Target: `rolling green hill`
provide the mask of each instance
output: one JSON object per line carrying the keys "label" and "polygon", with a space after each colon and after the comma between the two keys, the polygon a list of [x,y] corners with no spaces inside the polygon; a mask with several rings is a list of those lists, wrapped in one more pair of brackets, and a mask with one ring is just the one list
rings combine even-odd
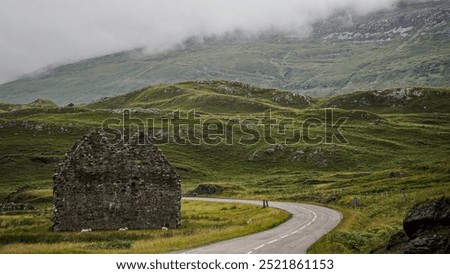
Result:
{"label": "rolling green hill", "polygon": [[449,101],[450,93],[450,89],[446,88],[400,88],[398,89],[391,89],[378,91],[360,92],[350,94],[336,97],[328,100],[322,105],[325,107],[329,107],[347,109],[358,109],[371,111],[381,113],[419,113],[426,112],[430,113],[435,112],[441,112],[446,113],[450,108]]}
{"label": "rolling green hill", "polygon": [[5,111],[16,111],[22,109],[51,109],[58,108],[58,105],[49,100],[37,99],[32,102],[27,104],[18,104],[0,103],[0,110]]}
{"label": "rolling green hill", "polygon": [[176,108],[187,111],[193,109],[195,109],[200,112],[224,113],[261,112],[271,108],[276,109],[287,107],[296,108],[305,108],[310,106],[313,100],[309,97],[273,89],[264,89],[254,86],[237,82],[217,81],[198,81],[194,82],[186,82],[173,85],[163,84],[149,87],[130,93],[110,98],[103,98],[86,106],[93,109],[110,109],[139,108],[143,111],[154,108],[153,110],[164,109],[172,110]]}
{"label": "rolling green hill", "polygon": [[0,101],[12,103],[24,103],[40,98],[47,98],[59,104],[86,103],[108,96],[114,96],[151,85],[184,81],[220,79],[243,82],[270,88],[276,88],[310,96],[326,96],[363,90],[411,86],[431,86],[446,87],[450,85],[450,1],[433,1],[425,3],[404,4],[393,10],[382,11],[364,16],[351,15],[346,12],[338,13],[327,21],[316,23],[310,36],[301,38],[288,34],[273,33],[250,38],[240,32],[219,37],[206,37],[200,42],[194,37],[179,47],[156,55],[147,55],[143,49],[104,56],[58,67],[23,77],[15,81],[0,85]]}
{"label": "rolling green hill", "polygon": [[[26,249],[29,237],[46,231],[50,212],[52,192],[52,176],[55,165],[80,137],[110,118],[122,119],[122,109],[130,109],[133,118],[154,119],[155,125],[152,131],[163,135],[165,129],[161,119],[173,117],[173,112],[179,109],[184,116],[194,108],[198,113],[196,117],[207,125],[214,125],[214,121],[221,120],[229,132],[223,135],[224,140],[232,141],[233,146],[225,142],[210,144],[203,141],[181,145],[174,140],[159,146],[180,175],[184,192],[194,189],[199,184],[214,184],[223,186],[224,191],[215,195],[220,196],[317,203],[336,208],[344,213],[344,220],[338,228],[313,247],[310,252],[364,253],[375,252],[399,229],[405,212],[414,203],[450,193],[450,142],[449,88],[417,88],[391,89],[351,93],[330,98],[311,98],[235,82],[219,81],[192,81],[172,84],[150,86],[121,96],[107,98],[85,105],[57,107],[46,101],[39,101],[29,105],[2,105],[0,116],[0,202],[30,203],[39,209],[34,217],[14,224],[22,236],[9,236],[1,233],[12,221],[0,223],[0,242],[12,245],[16,244]],[[327,133],[318,121],[325,121],[327,114],[325,108],[333,108],[333,123],[340,118],[348,118],[340,129],[347,142],[325,142]],[[258,129],[263,138],[268,132],[264,125],[270,119],[264,114],[271,110],[271,119],[281,123],[273,126],[272,138],[278,138],[276,143],[263,139],[251,145],[241,141],[250,135],[238,129]],[[283,142],[287,132],[303,128],[307,124],[311,138]],[[357,196],[361,204],[354,209],[351,202]],[[20,213],[9,213],[13,218],[20,219]],[[195,124],[193,118],[183,121],[188,124]],[[279,130],[282,123],[286,132]]]}

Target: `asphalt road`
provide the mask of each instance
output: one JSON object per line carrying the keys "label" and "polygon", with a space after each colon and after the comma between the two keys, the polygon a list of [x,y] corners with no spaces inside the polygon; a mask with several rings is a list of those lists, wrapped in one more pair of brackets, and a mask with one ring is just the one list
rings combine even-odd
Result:
{"label": "asphalt road", "polygon": [[[306,253],[308,248],[315,242],[328,232],[338,225],[341,220],[342,216],[339,212],[331,209],[319,206],[305,204],[278,202],[269,202],[270,207],[282,209],[292,214],[292,218],[284,223],[272,229],[262,232],[216,243],[193,249],[183,251],[180,253],[195,254],[299,254]],[[206,198],[182,198],[186,200],[197,200],[215,202],[244,203],[262,205],[262,201],[224,199]]]}

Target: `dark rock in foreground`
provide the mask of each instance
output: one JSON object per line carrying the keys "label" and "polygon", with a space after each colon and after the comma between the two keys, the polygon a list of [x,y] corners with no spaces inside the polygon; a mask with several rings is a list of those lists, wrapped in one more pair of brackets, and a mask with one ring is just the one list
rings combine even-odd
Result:
{"label": "dark rock in foreground", "polygon": [[404,220],[403,225],[404,230],[409,238],[415,238],[420,236],[425,233],[429,232],[431,230],[435,230],[440,227],[449,229],[450,223],[450,198],[442,198],[434,202],[415,205],[414,207],[409,210]]}
{"label": "dark rock in foreground", "polygon": [[5,211],[18,211],[35,210],[35,207],[29,204],[16,203],[12,203],[12,202],[10,203],[0,204],[0,212]]}
{"label": "dark rock in foreground", "polygon": [[54,205],[52,218],[54,231],[74,231],[86,229],[98,230],[127,228],[132,229],[148,228],[177,227],[181,219],[180,208],[181,192],[180,179],[163,154],[143,133],[137,134],[132,137],[126,142],[111,143],[102,132],[94,131],[78,141],[62,162],[58,164],[53,178],[54,182]]}
{"label": "dark rock in foreground", "polygon": [[386,251],[389,252],[415,254],[450,254],[450,198],[444,197],[436,201],[414,205],[408,212],[403,222],[403,228],[404,230],[392,236],[386,247]]}

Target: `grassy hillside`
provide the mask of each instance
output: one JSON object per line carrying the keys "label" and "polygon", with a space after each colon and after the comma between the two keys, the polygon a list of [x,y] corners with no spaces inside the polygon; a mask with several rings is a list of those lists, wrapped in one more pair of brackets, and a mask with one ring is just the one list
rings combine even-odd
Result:
{"label": "grassy hillside", "polygon": [[131,108],[146,109],[156,111],[161,110],[174,110],[178,109],[188,111],[194,109],[200,112],[213,113],[252,113],[263,112],[268,109],[281,109],[285,107],[298,108],[305,108],[310,106],[312,99],[308,97],[288,92],[271,89],[264,89],[254,86],[237,82],[217,81],[210,81],[204,82],[199,81],[195,82],[186,82],[173,85],[160,85],[148,87],[134,92],[119,96],[110,98],[104,98],[86,106],[91,109],[116,109]]}
{"label": "grassy hillside", "polygon": [[441,112],[446,113],[450,108],[449,101],[450,93],[450,89],[446,88],[399,88],[397,89],[393,89],[377,91],[359,92],[337,97],[326,101],[323,105],[325,107],[339,108],[352,110],[353,109],[359,109],[382,113],[426,113]]}
{"label": "grassy hillside", "polygon": [[[450,193],[450,137],[449,88],[416,88],[361,92],[329,98],[309,98],[271,89],[263,89],[235,82],[209,81],[151,86],[125,95],[104,99],[84,106],[54,107],[44,104],[40,107],[24,107],[17,110],[6,108],[0,114],[0,200],[32,203],[44,209],[43,216],[48,227],[52,183],[51,178],[55,165],[79,138],[94,128],[99,128],[105,119],[122,118],[121,109],[132,109],[132,117],[143,119],[154,118],[156,127],[153,132],[165,129],[159,119],[173,116],[173,111],[180,110],[184,116],[194,108],[200,113],[196,118],[209,123],[215,119],[227,122],[226,128],[231,129],[240,126],[265,130],[261,124],[257,125],[251,119],[259,118],[261,123],[268,119],[263,113],[270,109],[274,120],[292,121],[284,126],[287,131],[300,128],[305,121],[324,121],[326,114],[325,107],[334,107],[334,121],[341,117],[349,119],[340,129],[347,142],[293,142],[272,144],[268,140],[249,145],[239,144],[240,139],[249,136],[239,131],[227,136],[235,145],[229,145],[225,142],[209,145],[204,142],[179,145],[173,141],[160,147],[181,176],[183,191],[187,192],[203,182],[226,186],[217,196],[276,200],[316,203],[336,208],[344,213],[345,219],[336,231],[330,234],[312,248],[311,252],[365,253],[374,251],[399,229],[406,209],[416,202]],[[311,137],[326,138],[324,127],[311,126]],[[273,137],[284,141],[283,131],[273,131]],[[0,234],[5,242],[8,237],[0,222]],[[357,196],[361,204],[354,208],[351,202]],[[27,245],[19,239],[10,241]],[[23,227],[25,234],[34,232]],[[20,212],[14,215],[20,221]]]}
{"label": "grassy hillside", "polygon": [[15,111],[19,111],[25,109],[35,109],[40,111],[45,110],[58,108],[58,105],[51,101],[49,100],[37,99],[32,102],[27,104],[17,104],[1,103],[0,101],[0,111],[7,112]]}

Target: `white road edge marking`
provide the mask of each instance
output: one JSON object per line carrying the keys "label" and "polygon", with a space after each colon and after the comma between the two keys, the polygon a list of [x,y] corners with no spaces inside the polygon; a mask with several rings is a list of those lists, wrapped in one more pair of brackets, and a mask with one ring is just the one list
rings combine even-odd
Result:
{"label": "white road edge marking", "polygon": [[[305,225],[297,230],[294,231],[289,234],[287,234],[283,236],[278,239],[275,239],[265,244],[262,244],[262,245],[255,248],[252,250],[257,250],[262,248],[266,245],[272,244],[276,242],[280,239],[284,239],[285,238],[289,236],[297,233],[313,223],[317,218],[317,217],[316,213],[312,211],[302,207],[302,209],[313,214],[314,217],[313,218],[310,222]],[[253,251],[250,251],[246,254],[252,254]]]}
{"label": "white road edge marking", "polygon": [[313,214],[313,216],[314,216],[312,220],[304,226],[299,229],[300,230],[302,230],[313,223],[317,218],[317,216],[315,212],[302,207],[300,207],[304,210]]}
{"label": "white road edge marking", "polygon": [[[316,213],[314,211],[306,209],[307,208],[301,207],[300,208],[308,212],[313,214],[313,219],[305,225],[300,228],[299,229],[292,232],[283,236],[278,239],[273,240],[265,244],[262,244],[262,245],[255,248],[251,251],[250,251],[246,254],[252,254],[253,250],[257,250],[262,248],[266,245],[268,245],[276,242],[281,239],[283,239],[290,236],[291,235],[295,234],[304,229],[316,221],[317,217]],[[205,248],[200,248],[198,249],[194,249],[196,250],[195,251],[199,251]],[[186,252],[189,253],[193,252],[195,250],[192,250],[190,251]],[[328,215],[330,214],[328,213],[327,213]],[[184,254],[186,254],[185,252]]]}

